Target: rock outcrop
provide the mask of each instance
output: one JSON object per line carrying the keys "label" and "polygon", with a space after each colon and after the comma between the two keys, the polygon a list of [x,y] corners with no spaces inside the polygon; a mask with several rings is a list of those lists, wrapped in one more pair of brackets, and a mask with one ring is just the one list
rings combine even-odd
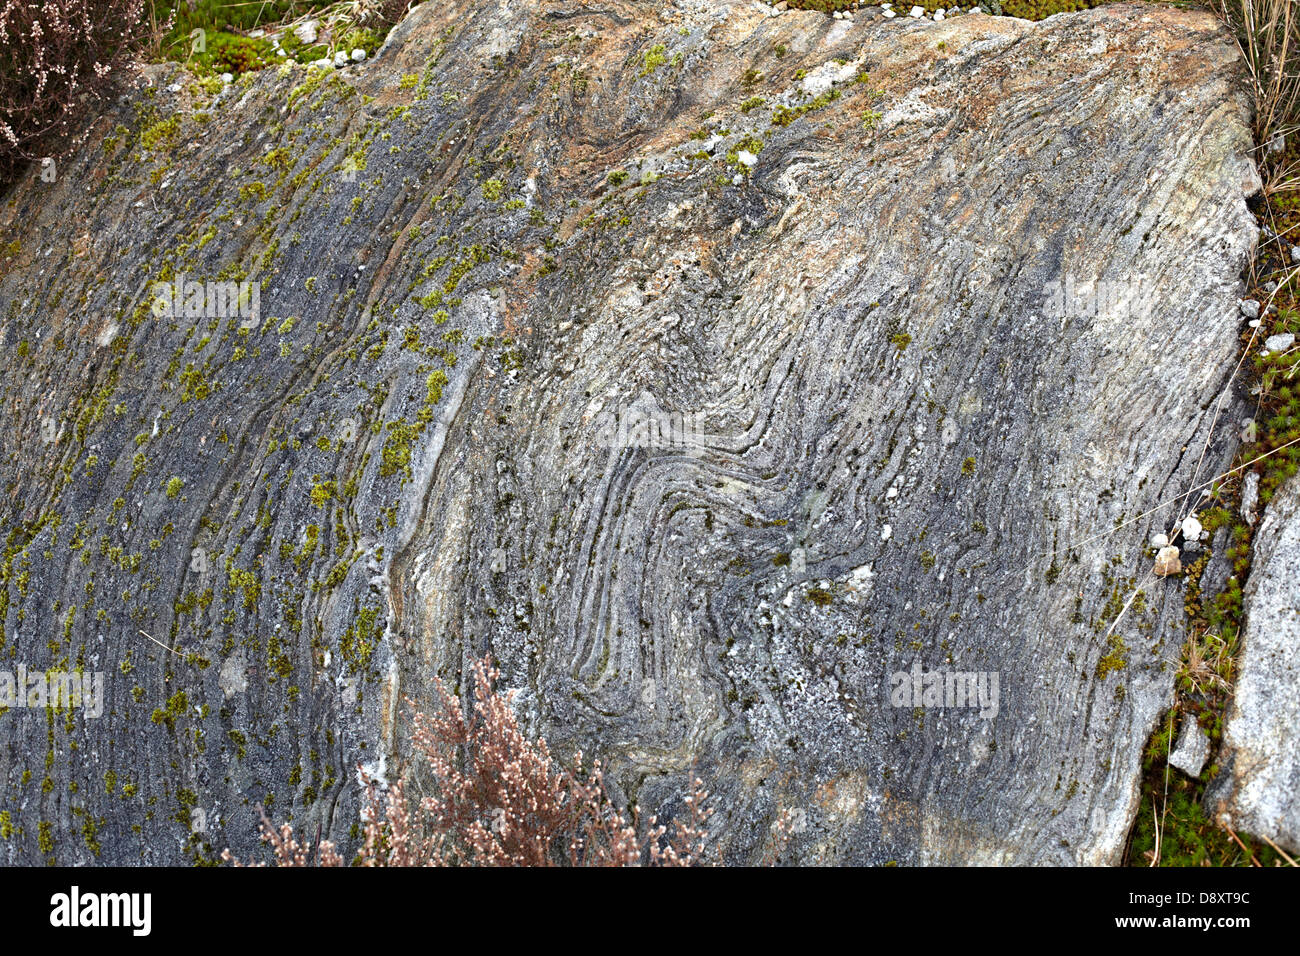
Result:
{"label": "rock outcrop", "polygon": [[256,802],[307,833],[355,844],[359,764],[382,777],[406,767],[403,697],[427,702],[435,675],[459,684],[468,660],[491,648],[529,721],[561,753],[601,754],[622,797],[671,815],[693,767],[714,790],[716,843],[731,862],[760,859],[777,812],[798,811],[795,859],[859,863],[1107,863],[1119,858],[1137,801],[1141,749],[1169,701],[1183,631],[1180,581],[1154,577],[1148,539],[1182,519],[1181,496],[1226,460],[1233,435],[1211,431],[1238,349],[1240,275],[1254,247],[1250,115],[1233,43],[1209,14],[1134,4],[1031,22],[966,14],[940,23],[767,12],[750,3],[449,0],[417,6],[374,59],[336,73],[288,66],[218,88],[167,68],[98,123],[86,148],[49,183],[34,172],[0,206],[0,326],[4,347],[2,662],[103,674],[103,714],[13,705],[0,720],[0,777],[7,862],[162,863],[256,849]]}

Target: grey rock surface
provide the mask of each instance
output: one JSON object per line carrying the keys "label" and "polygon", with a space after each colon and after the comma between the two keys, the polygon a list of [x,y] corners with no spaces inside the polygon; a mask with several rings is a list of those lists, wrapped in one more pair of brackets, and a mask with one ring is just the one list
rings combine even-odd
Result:
{"label": "grey rock surface", "polygon": [[1237,829],[1266,837],[1293,852],[1300,852],[1300,749],[1295,744],[1300,721],[1300,565],[1300,482],[1292,478],[1275,492],[1255,534],[1253,568],[1242,598],[1245,617],[1236,685],[1223,736],[1222,769],[1207,792],[1207,802],[1219,821]]}
{"label": "grey rock surface", "polygon": [[1169,763],[1189,776],[1195,778],[1200,776],[1209,757],[1210,745],[1209,738],[1201,729],[1195,717],[1189,714],[1183,714],[1179,734],[1175,748],[1169,757]]}
{"label": "grey rock surface", "polygon": [[[1181,583],[1153,577],[1146,542],[1182,514],[1122,524],[1181,493],[1226,459],[1233,434],[1210,435],[1215,404],[1236,359],[1243,271],[1259,232],[1244,202],[1257,185],[1240,61],[1210,14],[1144,5],[1114,6],[1036,23],[968,14],[944,22],[763,14],[754,4],[463,0],[418,6],[374,58],[340,73],[287,66],[210,91],[170,69],[96,125],[84,150],[49,184],[32,174],[0,204],[0,332],[5,343],[0,657],[33,672],[62,667],[105,675],[103,715],[16,706],[0,717],[0,802],[12,828],[0,851],[7,863],[175,862],[257,850],[254,804],[347,847],[356,845],[359,765],[389,778],[406,770],[404,697],[427,703],[435,675],[461,685],[468,661],[491,648],[529,721],[561,753],[600,753],[622,798],[671,815],[693,768],[715,793],[714,842],[731,862],[761,859],[780,810],[805,811],[794,859],[858,863],[1106,863],[1118,860],[1136,807],[1143,746],[1169,700],[1182,631]],[[258,315],[156,314],[162,287],[189,281],[253,283]]]}

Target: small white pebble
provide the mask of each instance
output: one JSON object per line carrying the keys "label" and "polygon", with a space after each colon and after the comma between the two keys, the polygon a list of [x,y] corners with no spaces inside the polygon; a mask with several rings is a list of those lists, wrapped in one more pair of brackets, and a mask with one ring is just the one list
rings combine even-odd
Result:
{"label": "small white pebble", "polygon": [[892,535],[892,527],[888,524],[884,524],[881,530],[881,541],[888,541]]}
{"label": "small white pebble", "polygon": [[361,62],[365,60],[367,56],[366,51],[361,48],[354,48],[351,52],[351,59],[355,62]]}
{"label": "small white pebble", "polygon": [[1154,574],[1164,577],[1182,572],[1182,566],[1180,560],[1180,550],[1175,546],[1167,546],[1160,549],[1157,555],[1154,568]]}
{"label": "small white pebble", "polygon": [[228,72],[221,74],[221,79],[224,84],[228,84],[232,82],[234,78],[232,73]]}
{"label": "small white pebble", "polygon": [[1163,533],[1156,533],[1151,537],[1150,544],[1152,548],[1161,549],[1169,545],[1169,538]]}
{"label": "small white pebble", "polygon": [[1201,534],[1203,529],[1202,525],[1194,515],[1189,515],[1183,521],[1181,525],[1181,532],[1184,539],[1190,541],[1198,540]]}
{"label": "small white pebble", "polygon": [[913,18],[923,18],[925,14],[924,8],[917,6],[912,6],[909,16]]}

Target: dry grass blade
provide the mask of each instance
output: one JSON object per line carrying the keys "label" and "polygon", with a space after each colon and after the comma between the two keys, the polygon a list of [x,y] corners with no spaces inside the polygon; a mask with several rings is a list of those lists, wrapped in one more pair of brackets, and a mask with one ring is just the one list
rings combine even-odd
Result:
{"label": "dry grass blade", "polygon": [[1300,14],[1294,0],[1216,0],[1220,15],[1236,32],[1248,68],[1256,110],[1256,134],[1258,142],[1266,144],[1289,124],[1294,124],[1300,111],[1300,72],[1296,71],[1294,61],[1300,49]]}

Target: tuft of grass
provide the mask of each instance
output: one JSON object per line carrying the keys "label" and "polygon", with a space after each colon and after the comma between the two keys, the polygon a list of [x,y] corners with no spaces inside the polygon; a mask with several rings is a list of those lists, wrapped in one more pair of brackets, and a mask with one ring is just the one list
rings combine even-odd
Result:
{"label": "tuft of grass", "polygon": [[1297,55],[1300,50],[1300,12],[1293,0],[1215,0],[1218,13],[1234,32],[1247,65],[1256,110],[1255,133],[1259,144],[1268,144],[1278,133],[1295,132],[1300,125],[1300,73],[1297,69]]}

